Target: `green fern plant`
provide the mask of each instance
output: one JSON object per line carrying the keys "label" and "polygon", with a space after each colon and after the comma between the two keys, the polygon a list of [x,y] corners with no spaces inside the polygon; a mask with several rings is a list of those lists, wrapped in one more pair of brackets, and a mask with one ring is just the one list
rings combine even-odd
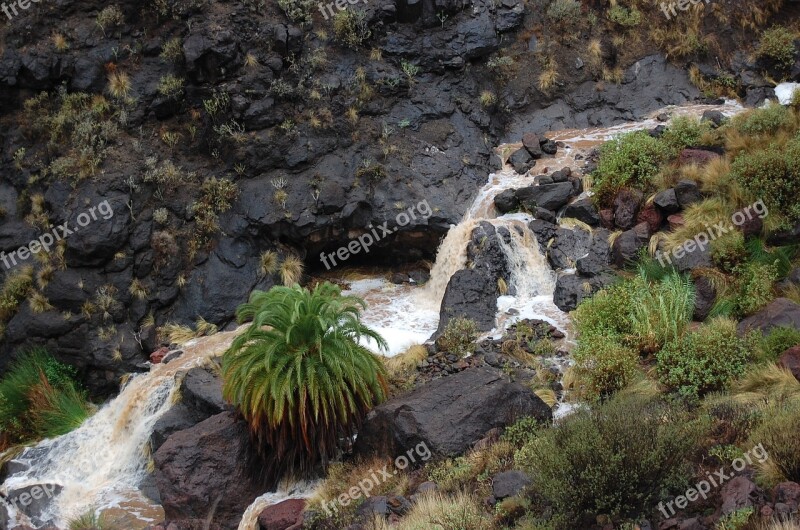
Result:
{"label": "green fern plant", "polygon": [[224,396],[235,405],[248,423],[255,448],[264,461],[264,478],[268,481],[276,480],[288,472],[307,473],[318,461],[324,465],[338,451],[340,440],[350,437],[370,409],[384,400],[388,392],[386,373],[381,360],[359,342],[367,338],[385,350],[386,342],[378,333],[361,323],[360,314],[365,305],[361,299],[342,295],[339,287],[327,282],[310,291],[299,286],[289,287],[277,286],[267,292],[253,291],[249,301],[237,309],[239,322],[252,321],[250,327],[233,341],[223,358]]}

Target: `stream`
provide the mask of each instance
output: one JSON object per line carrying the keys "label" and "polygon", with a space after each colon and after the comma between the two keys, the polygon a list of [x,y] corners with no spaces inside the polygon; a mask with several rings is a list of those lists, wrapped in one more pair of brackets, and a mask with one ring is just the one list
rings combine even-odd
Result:
{"label": "stream", "polygon": [[[155,365],[150,372],[130,377],[118,396],[107,403],[79,428],[69,434],[28,447],[13,460],[14,473],[0,488],[3,494],[33,485],[54,484],[61,488],[35,522],[10,507],[11,524],[27,524],[40,529],[48,519],[61,527],[70,519],[91,510],[104,513],[127,529],[138,530],[163,520],[163,509],[139,490],[150,474],[148,443],[154,424],[174,403],[180,374],[193,367],[208,365],[213,357],[221,355],[237,333],[233,331],[193,340],[183,346],[184,355],[166,365]],[[528,186],[535,182],[531,176],[519,175],[506,164],[502,170],[490,174],[460,223],[451,227],[441,244],[429,280],[425,285],[393,284],[382,274],[366,275],[343,270],[336,274],[350,286],[346,293],[359,296],[368,303],[362,317],[364,322],[382,334],[389,344],[388,356],[397,355],[412,345],[423,343],[437,330],[441,301],[451,275],[466,266],[466,250],[473,228],[481,221],[508,228],[512,236],[510,243],[500,242],[510,268],[514,296],[503,296],[498,299],[496,328],[486,335],[497,336],[518,319],[535,318],[551,322],[573,340],[569,317],[554,305],[553,298],[556,276],[527,225],[532,218],[525,214],[498,215],[494,208],[494,196],[507,189]],[[556,157],[539,159],[530,174],[548,173],[566,167],[576,168],[591,149],[618,134],[657,126],[661,123],[653,118],[605,128],[557,131],[546,136],[563,144]],[[257,515],[266,507],[286,499],[306,497],[313,491],[314,484],[301,483],[259,496],[243,516],[238,530],[257,530]],[[652,115],[667,111],[674,115],[700,116],[705,110],[719,110],[728,116],[743,110],[736,102],[716,106],[697,105],[664,109]],[[502,160],[522,144],[500,145],[495,151]]]}

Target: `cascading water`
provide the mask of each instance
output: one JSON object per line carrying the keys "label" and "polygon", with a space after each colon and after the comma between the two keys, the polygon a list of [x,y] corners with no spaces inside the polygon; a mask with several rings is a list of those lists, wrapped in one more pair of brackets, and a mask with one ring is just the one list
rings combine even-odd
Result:
{"label": "cascading water", "polygon": [[[149,373],[134,377],[116,398],[108,403],[80,428],[62,437],[44,441],[26,450],[14,460],[31,468],[16,473],[0,487],[3,494],[36,484],[56,484],[64,488],[41,519],[51,518],[58,524],[91,508],[123,518],[126,529],[141,529],[164,515],[159,505],[143,496],[139,488],[148,471],[147,445],[154,424],[172,405],[171,397],[180,373],[222,354],[237,332],[228,332],[197,340],[184,345],[184,356],[166,365],[159,365]],[[491,175],[460,223],[451,229],[441,245],[428,283],[424,286],[393,285],[380,276],[350,282],[350,292],[364,298],[368,305],[362,319],[388,339],[390,356],[399,353],[412,344],[424,342],[437,328],[441,301],[451,276],[467,264],[466,248],[472,232],[479,221],[491,222],[496,228],[505,227],[512,234],[509,243],[500,238],[500,246],[508,263],[514,295],[498,298],[497,332],[521,318],[546,319],[564,331],[568,331],[569,319],[551,302],[555,277],[528,226],[530,218],[522,213],[497,217],[493,203],[495,195],[507,189],[532,185],[535,180],[506,168]],[[620,133],[653,127],[659,123],[651,119],[608,128],[577,131],[563,131],[547,136],[566,145],[556,157],[538,161],[550,171],[576,164],[577,156]],[[255,530],[257,514],[267,506],[289,498],[307,496],[311,486],[302,484],[262,496],[251,505],[242,519],[239,530]],[[696,106],[669,109],[675,115],[699,115],[706,110],[719,110],[730,116],[743,109],[734,103],[721,106]],[[503,155],[511,152],[521,144],[508,144],[497,149]],[[12,525],[29,523],[24,516],[12,513]]]}

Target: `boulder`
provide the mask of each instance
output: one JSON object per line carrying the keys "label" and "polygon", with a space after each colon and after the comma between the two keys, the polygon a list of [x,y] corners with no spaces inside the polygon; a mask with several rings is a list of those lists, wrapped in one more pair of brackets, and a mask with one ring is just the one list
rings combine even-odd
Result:
{"label": "boulder", "polygon": [[524,174],[534,166],[535,162],[529,153],[526,149],[519,149],[509,157],[508,161],[517,173]]}
{"label": "boulder", "polygon": [[772,500],[776,503],[782,503],[790,507],[791,511],[796,511],[800,502],[800,484],[793,482],[782,482],[775,486],[772,492]]}
{"label": "boulder", "polygon": [[640,192],[633,190],[622,190],[615,198],[613,203],[614,217],[615,225],[623,230],[629,230],[635,225],[637,216],[643,196]]}
{"label": "boulder", "polygon": [[711,255],[711,246],[703,248],[693,245],[690,252],[687,247],[680,247],[681,251],[677,255],[673,252],[672,254],[664,254],[667,262],[673,264],[680,272],[686,272],[700,268],[708,268],[713,266],[713,261]]}
{"label": "boulder", "polygon": [[656,194],[653,202],[664,214],[669,215],[674,214],[680,211],[681,207],[677,199],[676,193],[674,188],[670,188]]}
{"label": "boulder", "polygon": [[700,322],[705,321],[712,309],[716,301],[717,292],[712,282],[706,276],[700,276],[694,281],[695,289],[695,301],[693,319]]}
{"label": "boulder", "polygon": [[583,256],[576,260],[576,269],[579,275],[585,277],[592,277],[609,271],[609,267],[611,262],[611,249],[608,241],[610,234],[606,229],[596,229],[592,234],[592,236],[587,253]]}
{"label": "boulder", "polygon": [[617,267],[621,268],[637,258],[640,250],[648,245],[650,235],[647,223],[641,223],[634,228],[624,232],[617,237],[612,247],[612,256],[613,262]]}
{"label": "boulder", "polygon": [[545,184],[523,188],[517,190],[517,197],[522,205],[532,211],[537,206],[548,210],[557,211],[562,207],[567,204],[574,191],[572,183],[566,182],[561,183]]}
{"label": "boulder", "polygon": [[568,218],[573,218],[592,226],[598,226],[600,223],[600,216],[598,211],[591,198],[583,198],[568,204],[563,213],[563,217]]}
{"label": "boulder", "polygon": [[778,298],[772,302],[760,311],[746,318],[739,323],[738,328],[739,333],[744,333],[751,330],[757,330],[762,332],[766,332],[776,327],[792,327],[800,329],[800,305],[786,298]]}
{"label": "boulder", "polygon": [[557,219],[556,215],[553,211],[540,207],[536,207],[532,212],[535,219],[546,221],[550,223],[556,223]]}
{"label": "boulder", "polygon": [[563,274],[558,277],[554,292],[554,304],[561,310],[567,312],[575,310],[582,301],[602,289],[611,285],[616,282],[617,276],[610,272],[603,272],[591,277],[584,277],[574,274]]}
{"label": "boulder", "polygon": [[702,195],[696,182],[689,180],[682,180],[674,187],[677,200],[680,206],[684,209],[690,205],[702,201]]}
{"label": "boulder", "polygon": [[547,251],[548,260],[554,269],[570,269],[575,267],[578,259],[586,255],[589,250],[592,237],[591,233],[581,228],[576,228],[571,230],[566,228],[558,228],[555,233],[554,238]]}
{"label": "boulder", "polygon": [[711,151],[700,149],[693,149],[689,148],[682,151],[679,156],[679,164],[684,165],[691,164],[699,166],[703,166],[716,159],[720,158],[720,154]]}
{"label": "boulder", "polygon": [[390,513],[390,509],[388,505],[388,496],[371,496],[366,498],[356,511],[356,516],[363,520],[371,520],[374,516],[379,516],[384,518],[388,517]]}
{"label": "boulder", "polygon": [[504,428],[522,417],[531,416],[543,422],[552,419],[551,409],[526,386],[512,381],[499,370],[479,366],[430,382],[379,406],[369,413],[358,435],[354,449],[356,455],[396,456],[413,453],[418,445],[424,443],[433,455],[443,457],[461,455],[493,428]]}
{"label": "boulder", "polygon": [[173,434],[154,454],[156,483],[160,494],[167,519],[186,519],[211,517],[211,521],[226,529],[235,530],[244,510],[265,490],[252,478],[253,470],[251,464],[248,429],[245,422],[238,420],[233,412],[224,412],[209,418],[193,427]]}
{"label": "boulder", "polygon": [[527,133],[523,135],[522,140],[523,145],[533,159],[538,159],[542,157],[544,153],[541,148],[540,141],[537,135],[533,133]]}
{"label": "boulder", "polygon": [[535,219],[529,223],[528,227],[535,235],[543,252],[546,249],[551,239],[555,236],[558,226],[545,220]]}
{"label": "boulder", "polygon": [[260,526],[260,530],[298,530],[302,528],[303,520],[303,512],[307,502],[303,499],[289,499],[265,508],[258,516],[258,522]]}
{"label": "boulder", "polygon": [[479,271],[471,269],[465,269],[457,272],[450,278],[441,304],[439,325],[436,336],[442,333],[451,319],[457,317],[465,317],[475,321],[480,331],[488,331],[493,329],[495,325],[497,302],[497,284]]}
{"label": "boulder", "polygon": [[722,517],[742,509],[754,507],[754,502],[757,490],[757,486],[748,478],[744,476],[737,476],[722,486],[721,493],[721,499],[722,503],[720,508]]}
{"label": "boulder", "polygon": [[714,128],[718,127],[724,123],[727,119],[722,112],[718,111],[707,110],[703,114],[701,118],[701,122],[711,122]]}
{"label": "boulder", "polygon": [[33,484],[26,486],[9,490],[7,496],[7,502],[14,506],[18,510],[30,518],[31,521],[36,527],[45,526],[51,521],[45,515],[56,501],[54,500],[62,491],[62,486],[55,484]]}
{"label": "boulder", "polygon": [[495,207],[499,213],[504,214],[515,210],[519,208],[519,201],[514,190],[508,189],[495,196],[494,201]]}
{"label": "boulder", "polygon": [[558,147],[556,142],[545,138],[540,141],[541,148],[544,153],[550,155],[556,155]]}
{"label": "boulder", "polygon": [[644,206],[639,212],[637,216],[636,223],[646,223],[648,226],[651,233],[655,233],[659,231],[664,221],[664,214],[652,203]]}
{"label": "boulder", "polygon": [[800,344],[787,350],[780,356],[778,365],[792,372],[792,373],[800,382]]}
{"label": "boulder", "polygon": [[503,472],[497,474],[492,477],[492,487],[493,495],[496,500],[500,500],[517,495],[526,487],[532,483],[532,478],[523,471],[515,470]]}

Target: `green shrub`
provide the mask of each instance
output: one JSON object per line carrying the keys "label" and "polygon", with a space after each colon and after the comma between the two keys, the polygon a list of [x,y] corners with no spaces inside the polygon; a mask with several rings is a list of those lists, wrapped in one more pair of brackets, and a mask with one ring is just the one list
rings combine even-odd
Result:
{"label": "green shrub", "polygon": [[278,4],[279,6],[290,20],[303,24],[310,24],[312,21],[312,14],[316,7],[316,3],[312,0],[278,0]]}
{"label": "green shrub", "polygon": [[626,187],[631,187],[639,189],[647,189],[651,185],[651,180],[658,172],[661,166],[669,157],[669,151],[664,143],[652,137],[645,130],[622,135],[602,145],[600,149],[600,157],[597,168],[594,173],[594,189],[598,202],[603,205],[609,204],[619,190]]}
{"label": "green shrub", "polygon": [[573,353],[576,372],[580,381],[585,383],[590,397],[595,398],[603,398],[612,394],[625,387],[630,382],[638,367],[639,356],[637,351],[623,344],[619,336],[609,333],[594,333],[580,335],[578,346]]}
{"label": "green shrub", "polygon": [[658,371],[661,382],[687,396],[701,396],[709,392],[725,388],[731,380],[744,374],[750,352],[749,343],[737,335],[736,321],[725,318],[717,318],[704,325],[696,331],[685,334],[682,338],[668,344],[656,354]]}
{"label": "green shrub", "polygon": [[800,481],[800,434],[800,405],[795,403],[770,411],[765,416],[764,423],[754,431],[751,437],[752,443],[757,444],[761,443],[769,456],[771,463],[776,466],[786,481]]}
{"label": "green shrub", "polygon": [[745,239],[741,231],[734,230],[724,235],[717,238],[711,242],[711,257],[716,266],[725,271],[731,272],[736,266],[747,258],[747,250],[745,246]]}
{"label": "green shrub", "polygon": [[107,28],[121,25],[124,20],[124,16],[118,5],[106,6],[97,16],[96,21],[97,26],[102,30],[104,35]]}
{"label": "green shrub", "polygon": [[436,340],[437,349],[463,357],[475,351],[475,343],[479,334],[477,326],[473,320],[463,317],[457,317],[450,320],[441,336]]}
{"label": "green shrub", "polygon": [[642,17],[641,12],[634,8],[629,9],[619,5],[613,5],[608,11],[609,19],[618,24],[624,27],[633,27],[638,26],[641,22]]}
{"label": "green shrub", "polygon": [[516,466],[532,475],[534,489],[548,501],[554,511],[554,520],[560,528],[582,528],[581,519],[593,519],[597,514],[605,514],[613,517],[638,516],[647,510],[652,510],[662,490],[681,487],[688,478],[685,463],[703,431],[698,422],[689,422],[680,411],[661,402],[636,398],[616,399],[590,410],[579,410],[520,449],[515,456]]}
{"label": "green shrub", "polygon": [[20,303],[26,299],[30,292],[33,285],[34,272],[32,267],[23,267],[9,274],[6,278],[0,290],[0,323],[7,322],[16,313]]}
{"label": "green shrub", "polygon": [[778,278],[778,269],[776,264],[768,265],[757,263],[748,263],[743,266],[737,267],[736,272],[740,274],[737,282],[736,311],[739,316],[746,316],[757,312],[774,299],[774,284]]}
{"label": "green shrub", "polygon": [[743,153],[736,157],[731,167],[731,174],[741,187],[753,197],[763,200],[770,212],[771,216],[781,216],[789,222],[782,223],[787,226],[800,219],[800,203],[796,199],[800,193],[800,139],[795,139],[783,147],[776,144],[748,153]]}
{"label": "green shrub", "polygon": [[520,447],[534,440],[541,426],[537,419],[533,417],[525,417],[520,419],[513,424],[507,427],[502,435],[502,439],[507,441],[516,447]]}
{"label": "green shrub", "polygon": [[795,37],[792,31],[787,28],[780,26],[775,26],[763,31],[757,50],[757,56],[772,61],[779,69],[788,69],[792,67],[794,63],[795,48],[794,41]]}
{"label": "green shrub", "polygon": [[795,346],[800,345],[800,330],[792,327],[777,327],[770,330],[768,334],[763,339],[763,350],[768,359],[774,360],[787,350]]}
{"label": "green shrub", "polygon": [[546,16],[552,22],[564,25],[575,25],[581,21],[581,3],[576,0],[553,0],[546,10]]}
{"label": "green shrub", "polygon": [[772,134],[781,129],[788,127],[792,122],[792,116],[789,110],[781,105],[772,104],[763,108],[755,109],[738,115],[732,119],[731,126],[740,132],[746,135],[757,135]]}
{"label": "green shrub", "polygon": [[334,16],[333,21],[334,34],[337,41],[351,48],[355,49],[371,36],[371,31],[367,22],[366,14],[363,10],[349,9],[337,12]]}
{"label": "green shrub", "polygon": [[24,354],[17,359],[0,381],[0,429],[7,444],[21,443],[35,440],[39,438],[63,435],[78,427],[90,415],[91,407],[87,402],[85,394],[74,381],[76,374],[74,368],[59,362],[42,349],[35,349]]}
{"label": "green shrub", "polygon": [[625,281],[600,291],[590,298],[584,299],[573,314],[573,320],[579,335],[608,332],[622,336],[629,335],[632,331],[632,324],[629,316],[629,312],[635,292],[635,284],[629,281]]}
{"label": "green shrub", "polygon": [[171,74],[167,74],[160,79],[157,89],[158,93],[166,97],[174,99],[179,99],[183,96],[184,86],[184,80]]}
{"label": "green shrub", "polygon": [[669,126],[660,139],[675,156],[683,149],[689,147],[697,146],[704,134],[710,130],[710,125],[706,122],[702,122],[695,118],[681,116],[673,119]]}

